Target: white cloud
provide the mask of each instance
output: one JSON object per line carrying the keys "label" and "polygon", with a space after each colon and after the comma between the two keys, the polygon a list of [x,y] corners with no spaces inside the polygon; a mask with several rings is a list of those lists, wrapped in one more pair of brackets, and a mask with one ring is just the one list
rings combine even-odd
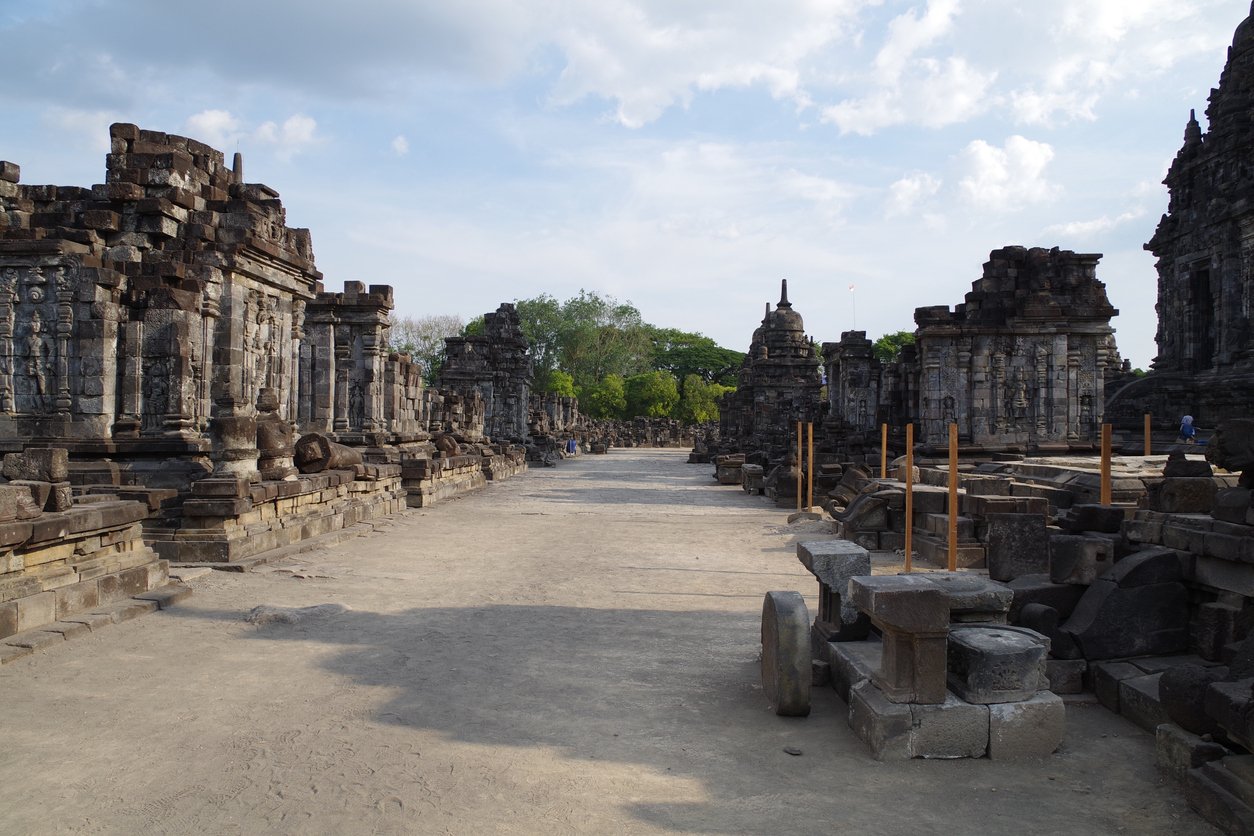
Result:
{"label": "white cloud", "polygon": [[926,10],[920,18],[913,9],[893,19],[888,26],[888,39],[877,55],[875,61],[876,69],[889,79],[895,80],[901,76],[912,56],[921,49],[934,43],[952,30],[953,20],[959,9],[958,0],[929,0]]}
{"label": "white cloud", "polygon": [[822,110],[821,121],[835,124],[843,134],[871,135],[884,128],[902,124],[918,124],[926,127],[937,128],[964,122],[979,114],[991,104],[988,92],[997,76],[996,72],[982,72],[960,57],[950,57],[943,60],[929,59],[916,59],[907,71],[890,83],[875,89],[867,96],[845,100]]}
{"label": "white cloud", "polygon": [[185,124],[188,135],[220,150],[227,150],[237,143],[244,132],[239,118],[225,110],[212,109],[199,112],[188,118]]}
{"label": "white cloud", "polygon": [[67,134],[76,138],[74,145],[105,153],[110,150],[109,125],[120,120],[119,114],[104,110],[89,110],[59,107],[55,107],[45,111],[44,120],[55,129],[61,139]]}
{"label": "white cloud", "polygon": [[928,173],[920,172],[903,177],[890,185],[888,199],[886,203],[886,216],[890,218],[903,216],[913,213],[916,207],[938,193],[942,185],[942,180]]}
{"label": "white cloud", "polygon": [[392,139],[390,146],[392,150],[397,156],[404,156],[408,154],[410,149],[409,143],[407,139],[404,135],[398,135]]}
{"label": "white cloud", "polygon": [[1060,188],[1046,180],[1045,170],[1055,154],[1050,144],[1015,135],[1008,138],[1001,149],[980,140],[973,140],[960,155],[960,164],[965,173],[958,184],[963,200],[974,206],[994,211],[1011,211],[1028,204],[1047,202],[1058,194]]}
{"label": "white cloud", "polygon": [[1142,219],[1148,214],[1144,208],[1136,208],[1115,216],[1105,215],[1095,219],[1084,221],[1077,221],[1051,225],[1044,230],[1046,234],[1060,237],[1066,239],[1088,239],[1110,231],[1126,223]]}
{"label": "white cloud", "polygon": [[280,123],[272,120],[263,122],[255,127],[249,127],[243,119],[227,110],[209,109],[194,114],[185,120],[184,129],[189,136],[225,152],[250,143],[274,147],[276,158],[288,160],[319,140],[316,121],[312,117],[297,113]]}
{"label": "white cloud", "polygon": [[293,114],[280,125],[272,121],[261,124],[253,134],[253,138],[260,143],[276,146],[276,154],[281,159],[288,160],[317,141],[316,131],[317,125],[313,118],[302,114]]}

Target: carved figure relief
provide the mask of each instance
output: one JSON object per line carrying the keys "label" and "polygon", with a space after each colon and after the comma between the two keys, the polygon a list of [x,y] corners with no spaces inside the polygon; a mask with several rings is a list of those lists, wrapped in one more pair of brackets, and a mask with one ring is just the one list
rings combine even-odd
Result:
{"label": "carved figure relief", "polygon": [[31,385],[31,396],[34,407],[33,411],[43,411],[46,407],[47,382],[46,371],[49,355],[49,339],[43,332],[42,318],[37,310],[31,314],[30,330],[26,339],[26,373]]}

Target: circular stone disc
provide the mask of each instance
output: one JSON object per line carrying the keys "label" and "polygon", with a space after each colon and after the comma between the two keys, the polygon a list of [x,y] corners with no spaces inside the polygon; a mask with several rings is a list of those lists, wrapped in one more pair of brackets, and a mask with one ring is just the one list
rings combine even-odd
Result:
{"label": "circular stone disc", "polygon": [[810,619],[804,599],[800,593],[793,591],[771,591],[766,594],[763,606],[761,635],[762,641],[761,668],[762,684],[769,702],[780,716],[806,716],[810,713],[811,679]]}

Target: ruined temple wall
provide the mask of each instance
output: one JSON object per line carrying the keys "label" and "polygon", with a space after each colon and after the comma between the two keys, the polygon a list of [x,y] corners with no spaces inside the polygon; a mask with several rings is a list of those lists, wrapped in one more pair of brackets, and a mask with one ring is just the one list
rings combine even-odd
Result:
{"label": "ruined temple wall", "polygon": [[483,334],[446,339],[446,356],[440,375],[440,386],[464,394],[476,391],[485,403],[485,431],[495,440],[523,440],[528,434],[530,387],[534,376],[529,343],[522,331],[520,319],[514,304],[504,303],[494,312],[485,314]]}
{"label": "ruined temple wall", "polygon": [[[376,441],[399,430],[411,417],[395,411],[403,395],[387,391],[389,353],[387,349],[388,316],[393,307],[393,292],[391,286],[346,282],[342,293],[321,293],[306,305],[306,336],[300,348],[300,381],[298,425],[302,432],[322,432],[344,443],[365,443],[368,436]],[[387,406],[390,400],[393,410],[390,421]],[[392,377],[394,384],[398,377],[394,371]]]}
{"label": "ruined temple wall", "polygon": [[282,416],[291,414],[303,302],[314,295],[320,277],[313,266],[308,231],[289,229],[277,193],[260,184],[245,184],[224,164],[221,153],[193,140],[119,124],[112,127],[105,183],[89,188],[19,185],[17,166],[0,164],[0,325],[0,438],[19,444],[31,438],[62,444],[78,454],[195,457],[210,453],[213,468],[225,472],[255,471],[255,404],[262,389],[278,389]]}
{"label": "ruined temple wall", "polygon": [[1106,371],[1112,362],[1113,331],[1108,323],[1115,312],[1095,274],[1099,256],[1038,248],[1009,247],[993,251],[982,275],[962,304],[951,311],[943,306],[916,309],[918,389],[916,438],[924,445],[945,446],[949,423],[958,424],[960,444],[991,449],[1062,449],[1096,444],[1099,438]]}

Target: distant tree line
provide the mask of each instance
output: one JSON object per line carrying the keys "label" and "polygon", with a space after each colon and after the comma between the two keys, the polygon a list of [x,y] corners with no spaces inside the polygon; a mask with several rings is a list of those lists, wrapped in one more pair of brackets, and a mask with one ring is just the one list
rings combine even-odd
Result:
{"label": "distant tree line", "polygon": [[[563,302],[547,294],[515,301],[524,333],[530,341],[535,373],[533,392],[579,397],[581,412],[595,418],[671,417],[690,422],[718,420],[717,398],[733,390],[744,353],[724,348],[701,334],[647,324],[633,305],[599,293],[583,291]],[[464,324],[455,316],[393,319],[390,338],[392,349],[407,352],[422,364],[427,381],[434,381],[444,360],[444,337],[482,333],[482,316]]]}

